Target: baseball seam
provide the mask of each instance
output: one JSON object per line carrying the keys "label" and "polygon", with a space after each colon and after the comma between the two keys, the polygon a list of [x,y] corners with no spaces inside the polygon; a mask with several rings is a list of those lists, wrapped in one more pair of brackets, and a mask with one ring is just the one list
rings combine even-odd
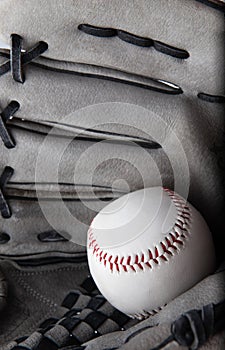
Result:
{"label": "baseball seam", "polygon": [[184,245],[189,233],[191,218],[191,214],[190,209],[185,200],[178,196],[172,191],[168,189],[163,189],[171,198],[177,210],[177,217],[173,228],[164,239],[151,249],[147,249],[147,253],[145,252],[137,253],[133,255],[123,256],[119,258],[118,255],[114,256],[100,247],[94,235],[92,226],[90,226],[88,234],[89,243],[88,247],[93,250],[92,252],[96,257],[100,263],[109,268],[111,272],[138,272],[147,269],[151,269],[155,266],[160,264],[160,262],[166,262],[180,250]]}

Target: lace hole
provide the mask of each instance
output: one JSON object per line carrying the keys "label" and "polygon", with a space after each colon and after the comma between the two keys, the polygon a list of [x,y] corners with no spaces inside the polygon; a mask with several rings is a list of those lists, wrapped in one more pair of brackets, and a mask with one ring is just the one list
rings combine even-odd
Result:
{"label": "lace hole", "polygon": [[43,243],[54,242],[67,242],[68,240],[57,232],[55,231],[49,231],[45,232],[39,233],[37,237],[39,241]]}
{"label": "lace hole", "polygon": [[9,242],[10,238],[10,236],[6,233],[0,233],[0,244],[5,244]]}

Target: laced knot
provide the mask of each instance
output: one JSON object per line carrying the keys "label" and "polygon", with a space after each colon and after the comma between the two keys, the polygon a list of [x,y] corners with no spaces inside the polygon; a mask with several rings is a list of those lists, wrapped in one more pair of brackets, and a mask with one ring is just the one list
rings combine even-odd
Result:
{"label": "laced knot", "polygon": [[18,110],[20,108],[20,104],[16,101],[11,101],[7,107],[0,113],[0,137],[2,140],[6,148],[7,147],[9,149],[14,148],[16,144],[14,140],[7,127],[7,123],[14,115]]}
{"label": "laced knot", "polygon": [[23,45],[23,40],[21,36],[16,34],[11,34],[11,44],[10,59],[4,63],[0,67],[0,76],[6,73],[11,70],[13,79],[17,82],[21,83],[25,83],[25,77],[23,71],[23,66],[29,63],[44,53],[48,48],[48,44],[42,41],[38,42],[34,47],[28,50],[23,50],[22,43]]}

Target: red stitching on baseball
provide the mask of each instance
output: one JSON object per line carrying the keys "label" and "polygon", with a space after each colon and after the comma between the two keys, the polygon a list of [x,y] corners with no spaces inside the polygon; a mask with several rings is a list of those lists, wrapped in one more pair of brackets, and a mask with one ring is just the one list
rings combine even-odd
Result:
{"label": "red stitching on baseball", "polygon": [[144,269],[142,265],[139,263],[137,263],[137,265],[142,271]]}
{"label": "red stitching on baseball", "polygon": [[[104,252],[104,250],[100,248],[94,236],[93,231],[91,225],[89,230],[88,235],[90,242],[88,246],[93,249],[93,254],[98,258],[100,262],[103,262],[104,266],[107,267],[107,262],[109,268],[112,272],[116,271],[120,273],[121,269],[125,272],[133,271],[136,272],[135,266],[142,270],[146,267],[152,269],[151,261],[156,264],[159,264],[159,260],[166,262],[168,261],[169,256],[173,256],[173,250],[178,251],[178,246],[183,246],[184,242],[187,238],[188,229],[187,228],[190,222],[191,216],[190,209],[187,205],[185,201],[176,195],[175,193],[168,189],[163,189],[172,199],[177,209],[178,217],[175,224],[173,229],[169,232],[169,236],[165,237],[164,241],[159,242],[159,245],[154,247],[152,250],[148,248],[148,257],[142,251],[141,255],[135,254],[133,260],[131,254],[127,257],[123,256],[120,259],[117,254],[114,258],[111,254],[108,258],[108,252]],[[161,247],[163,251],[162,255],[159,252],[159,247]]]}
{"label": "red stitching on baseball", "polygon": [[116,256],[114,260],[114,263],[117,264],[118,262],[118,256]]}
{"label": "red stitching on baseball", "polygon": [[163,255],[162,255],[159,257],[165,261],[168,261],[168,259]]}
{"label": "red stitching on baseball", "polygon": [[152,268],[152,267],[149,262],[144,263],[150,268]]}
{"label": "red stitching on baseball", "polygon": [[153,258],[153,257],[152,253],[150,249],[148,249],[149,253],[149,259],[152,260]]}

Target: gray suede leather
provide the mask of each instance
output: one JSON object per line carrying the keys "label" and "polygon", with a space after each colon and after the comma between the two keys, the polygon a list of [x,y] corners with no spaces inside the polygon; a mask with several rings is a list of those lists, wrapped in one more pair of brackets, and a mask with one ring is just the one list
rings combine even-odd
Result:
{"label": "gray suede leather", "polygon": [[[142,350],[157,349],[157,346],[163,344],[164,340],[168,338],[171,334],[170,329],[170,324],[163,324],[152,328],[145,329],[136,336],[130,339],[130,341],[117,348],[123,350],[138,349]],[[216,335],[209,340],[206,344],[201,347],[201,350],[214,350],[212,349],[220,350],[224,350],[225,336],[225,332]],[[85,348],[88,350],[93,350],[98,348],[99,350],[108,349],[107,344],[109,343],[109,339],[107,339],[107,336],[103,336],[101,342],[93,341]],[[185,346],[182,346],[175,341],[172,341],[168,344],[166,344],[159,349],[162,350],[185,350],[189,349]],[[112,341],[116,344],[119,342],[115,341],[118,335],[117,333],[111,335],[114,341]]]}
{"label": "gray suede leather", "polygon": [[[124,332],[121,332],[116,335],[114,334],[103,336],[100,340],[93,340],[88,343],[87,350],[97,349],[97,345],[99,350],[107,348],[106,344],[107,340],[111,344],[111,348],[132,349],[151,349],[158,344],[159,344],[170,335],[170,331],[171,323],[176,320],[178,316],[188,311],[189,310],[201,308],[202,306],[212,302],[216,303],[224,297],[225,280],[224,279],[224,272],[220,273],[216,273],[213,275],[208,277],[189,290],[172,301],[156,315],[141,322]],[[216,341],[217,347],[215,349],[222,350],[225,338],[225,333]],[[175,342],[168,346],[168,349],[177,349],[175,348],[183,349]],[[213,349],[213,345],[209,345],[208,349]],[[156,327],[160,325],[158,329]],[[167,330],[166,333],[163,331]]]}
{"label": "gray suede leather", "polygon": [[[223,106],[199,100],[195,97],[166,95],[138,88],[111,82],[46,71],[29,65],[26,70],[26,83],[18,87],[8,73],[0,78],[2,110],[12,98],[19,101],[21,106],[14,119],[9,123],[11,132],[16,141],[16,147],[10,150],[1,145],[1,170],[8,164],[16,169],[12,180],[15,189],[23,187],[23,183],[33,182],[38,154],[42,155],[38,166],[39,182],[53,183],[53,178],[64,184],[104,186],[114,187],[115,191],[124,193],[128,190],[124,183],[113,186],[113,180],[124,179],[133,191],[143,187],[143,183],[147,186],[161,185],[162,179],[164,186],[172,187],[174,175],[164,154],[178,160],[178,164],[172,169],[180,178],[179,191],[185,196],[185,185],[181,174],[187,170],[182,168],[183,157],[176,143],[177,138],[184,152],[190,173],[189,201],[204,215],[218,241],[224,227],[223,214],[224,202],[222,186],[221,171],[218,166],[219,156],[212,150],[216,147],[223,145]],[[126,145],[127,141],[156,141],[162,146],[162,150],[151,150],[146,153],[143,148]],[[84,132],[87,137],[101,137],[117,142],[102,145],[95,142],[80,141],[76,139],[85,128],[94,130]],[[74,169],[76,157],[83,154],[85,165],[80,160],[78,168]],[[44,133],[50,131],[54,135],[47,138],[34,133],[40,131]],[[61,135],[69,133],[70,139],[54,137],[55,132]],[[86,199],[91,197],[92,188],[88,187]],[[152,167],[153,159],[161,176]],[[14,130],[13,124],[18,124],[21,130]],[[32,126],[26,121],[36,121]],[[51,130],[52,125],[60,131]],[[25,192],[21,191],[23,197],[27,197]],[[120,136],[111,136],[112,132]],[[32,134],[25,129],[32,129]],[[48,196],[53,196],[52,189]],[[138,170],[142,177],[136,175]],[[136,165],[137,171],[131,168]],[[67,143],[71,144],[65,150]],[[50,125],[46,131],[46,124]],[[45,139],[44,146],[40,146]],[[77,235],[81,234],[78,228]],[[30,192],[27,187],[28,197]],[[118,160],[123,156],[124,160]],[[59,177],[56,176],[59,169]]]}
{"label": "gray suede leather", "polygon": [[[171,328],[170,324],[162,324],[152,328],[148,327],[146,330],[143,326],[143,331],[140,331],[140,333],[134,337],[131,337],[129,341],[122,346],[118,340],[118,333],[109,335],[104,336],[97,340],[94,340],[87,344],[86,350],[92,350],[97,349],[101,350],[110,349],[106,346],[108,346],[109,342],[114,344],[116,346],[121,350],[139,349],[142,350],[157,349],[157,346],[162,344],[171,334],[170,328]],[[209,340],[206,344],[201,347],[201,350],[223,350],[225,341],[225,332],[216,335]],[[185,346],[182,346],[175,341],[172,341],[168,344],[166,344],[159,349],[162,350],[185,350],[189,349]]]}
{"label": "gray suede leather", "polygon": [[[214,239],[218,261],[224,260],[223,237],[225,228],[224,217],[224,103],[217,103],[224,98],[224,16],[221,11],[194,0],[117,0],[111,1],[93,0],[0,0],[0,38],[9,48],[0,49],[0,66],[10,59],[10,70],[0,76],[0,117],[4,120],[4,112],[11,101],[17,101],[20,107],[4,125],[15,142],[15,147],[9,149],[4,144],[4,132],[0,141],[0,177],[9,166],[15,171],[8,182],[0,181],[1,203],[4,198],[12,213],[11,217],[6,219],[0,214],[0,350],[13,350],[19,342],[18,338],[27,337],[22,344],[25,349],[48,350],[41,342],[40,323],[51,317],[63,320],[68,309],[62,305],[63,299],[72,291],[79,289],[82,282],[89,274],[86,258],[86,237],[88,228],[95,215],[109,202],[131,191],[153,186],[164,186],[175,190],[197,208],[208,223]],[[76,330],[86,350],[127,349],[154,350],[171,335],[171,324],[184,313],[193,309],[197,310],[208,304],[216,304],[224,300],[225,280],[224,265],[220,265],[220,269],[169,303],[156,315],[140,322],[130,320],[126,329],[115,332],[115,321],[102,325],[102,336],[87,336],[92,330],[88,324],[82,322]],[[160,52],[155,47],[143,47],[121,40],[118,34],[111,37],[92,36],[77,28],[81,24],[126,31],[134,38],[149,38],[188,52],[189,57],[182,59]],[[22,67],[25,83],[18,83],[12,73],[16,58],[11,56],[10,34],[21,35],[23,53],[35,46],[40,41],[45,41],[49,47],[43,54]],[[225,332],[210,338],[202,350],[224,350]],[[55,329],[46,330],[56,344],[69,336],[69,332],[58,323]],[[174,340],[159,349],[185,349]],[[77,317],[84,319],[89,314],[83,303]],[[91,297],[82,289],[82,301]],[[63,350],[76,350],[72,345]],[[213,5],[218,5],[219,1],[213,0]],[[203,93],[203,99],[199,98],[199,93]]]}
{"label": "gray suede leather", "polygon": [[[162,0],[158,1],[138,0],[130,2],[129,0],[108,2],[91,0],[42,0],[37,2],[33,0],[2,0],[0,6],[1,19],[0,30],[0,39],[9,44],[11,33],[17,33],[25,38],[24,46],[31,46],[42,40],[49,44],[49,49],[44,56],[52,60],[78,63],[110,68],[140,75],[168,80],[181,86],[184,90],[195,94],[200,91],[216,94],[223,94],[223,64],[224,58],[223,41],[224,21],[221,13],[193,0]],[[151,48],[139,48],[124,42],[115,37],[111,38],[101,38],[88,35],[78,30],[78,25],[84,23],[102,27],[120,29],[142,37],[148,37],[188,51],[190,55],[189,59],[184,61],[172,58],[157,52]]]}
{"label": "gray suede leather", "polygon": [[[80,288],[79,286],[88,275],[87,263],[79,264],[58,264],[35,267],[20,267],[15,263],[5,261],[0,263],[1,269],[7,278],[9,289],[8,304],[1,316],[0,331],[0,350],[8,350],[10,345],[16,338],[26,336],[31,336],[35,338],[35,333],[42,322],[47,319],[53,317],[60,319],[68,310],[61,306],[63,300],[69,292]],[[87,349],[102,349],[118,347],[130,345],[130,349],[137,349],[139,344],[146,350],[145,341],[148,341],[148,348],[155,346],[170,335],[170,331],[171,323],[177,319],[180,315],[192,309],[200,309],[201,307],[210,303],[217,303],[224,298],[225,278],[225,273],[223,268],[222,271],[216,273],[206,278],[195,286],[167,304],[159,313],[135,325],[130,324],[130,327],[124,331],[110,334],[110,330],[104,335],[97,339],[86,342]],[[216,339],[217,349],[222,350],[222,344],[224,340],[224,334]],[[82,308],[82,300],[85,306],[85,294],[78,305]],[[213,346],[208,345],[205,349],[214,349]],[[169,346],[178,346],[176,341]],[[214,344],[213,337],[209,344]],[[77,332],[82,332],[82,327]],[[143,335],[147,332],[146,337]]]}
{"label": "gray suede leather", "polygon": [[7,277],[7,281],[9,288],[9,294],[7,300],[7,305],[1,314],[0,319],[0,350],[4,349],[3,345],[20,337],[29,335],[38,329],[39,325],[48,318],[53,317],[61,318],[68,310],[60,305],[70,290],[76,290],[88,274],[87,264],[57,264],[33,268],[23,268],[9,261],[0,261],[1,269]]}

